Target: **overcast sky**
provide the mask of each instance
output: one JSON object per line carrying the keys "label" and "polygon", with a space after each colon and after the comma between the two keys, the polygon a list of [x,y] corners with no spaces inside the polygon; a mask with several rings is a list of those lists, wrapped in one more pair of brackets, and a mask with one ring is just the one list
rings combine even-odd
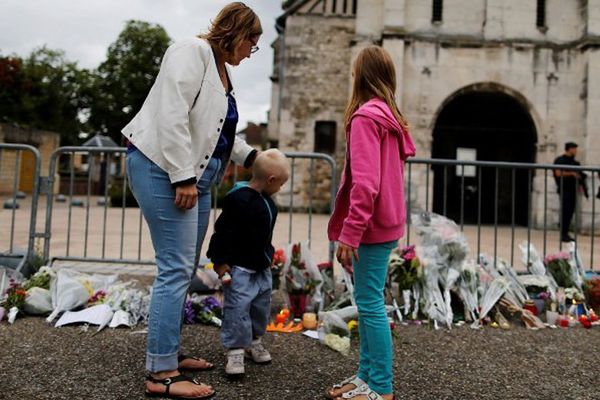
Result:
{"label": "overcast sky", "polygon": [[[124,27],[127,20],[134,19],[160,24],[174,41],[190,37],[207,30],[211,20],[229,0],[0,0],[0,54],[26,56],[34,49],[45,44],[50,48],[64,50],[69,61],[77,62],[80,67],[95,68],[104,60],[109,44],[113,42]],[[260,51],[234,69],[240,119],[238,129],[245,127],[247,121],[266,122],[270,103],[271,84],[269,79],[272,69],[272,51],[270,45],[277,35],[274,26],[276,17],[282,14],[281,0],[245,0],[246,4],[254,9],[261,19],[264,33],[259,42]]]}

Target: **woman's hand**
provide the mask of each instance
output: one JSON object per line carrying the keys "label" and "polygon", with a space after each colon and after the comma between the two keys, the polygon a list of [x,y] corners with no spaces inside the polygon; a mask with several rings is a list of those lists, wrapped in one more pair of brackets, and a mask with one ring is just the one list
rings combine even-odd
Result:
{"label": "woman's hand", "polygon": [[336,257],[344,269],[346,269],[349,273],[353,273],[352,261],[353,263],[353,258],[359,261],[359,258],[357,249],[343,243],[340,241],[337,250]]}
{"label": "woman's hand", "polygon": [[188,185],[184,185],[176,187],[175,196],[175,204],[178,208],[185,209],[189,209],[193,208],[196,204],[198,195],[198,190],[195,183],[192,183]]}

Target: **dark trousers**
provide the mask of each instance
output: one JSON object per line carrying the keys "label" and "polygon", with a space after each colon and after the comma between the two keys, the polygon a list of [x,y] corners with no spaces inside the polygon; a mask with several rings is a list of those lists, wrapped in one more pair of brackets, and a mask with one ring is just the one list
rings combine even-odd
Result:
{"label": "dark trousers", "polygon": [[563,238],[568,236],[569,229],[573,215],[575,211],[576,205],[576,190],[563,190],[563,193],[560,194],[561,202],[561,235]]}

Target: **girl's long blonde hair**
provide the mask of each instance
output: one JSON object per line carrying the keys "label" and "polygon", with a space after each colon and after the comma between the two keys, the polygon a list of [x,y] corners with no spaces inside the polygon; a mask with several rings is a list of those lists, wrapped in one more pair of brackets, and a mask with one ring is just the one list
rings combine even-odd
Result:
{"label": "girl's long blonde hair", "polygon": [[408,130],[408,123],[400,111],[395,100],[396,85],[397,85],[395,69],[392,59],[388,52],[380,46],[370,46],[361,50],[353,64],[353,86],[351,96],[345,111],[345,127],[348,128],[353,114],[361,105],[373,98],[379,98],[386,102],[396,119],[404,130]]}

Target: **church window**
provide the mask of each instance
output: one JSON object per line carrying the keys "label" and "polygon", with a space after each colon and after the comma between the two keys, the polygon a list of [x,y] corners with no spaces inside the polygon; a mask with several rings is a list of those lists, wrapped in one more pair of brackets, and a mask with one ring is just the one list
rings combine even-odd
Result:
{"label": "church window", "polygon": [[435,23],[441,23],[442,21],[443,7],[443,0],[433,0],[432,5],[432,22]]}
{"label": "church window", "polygon": [[333,154],[335,153],[336,141],[336,121],[316,121],[315,130],[314,151],[318,153]]}
{"label": "church window", "polygon": [[538,28],[546,28],[546,1],[544,0],[537,0],[537,9],[536,20],[536,24]]}

